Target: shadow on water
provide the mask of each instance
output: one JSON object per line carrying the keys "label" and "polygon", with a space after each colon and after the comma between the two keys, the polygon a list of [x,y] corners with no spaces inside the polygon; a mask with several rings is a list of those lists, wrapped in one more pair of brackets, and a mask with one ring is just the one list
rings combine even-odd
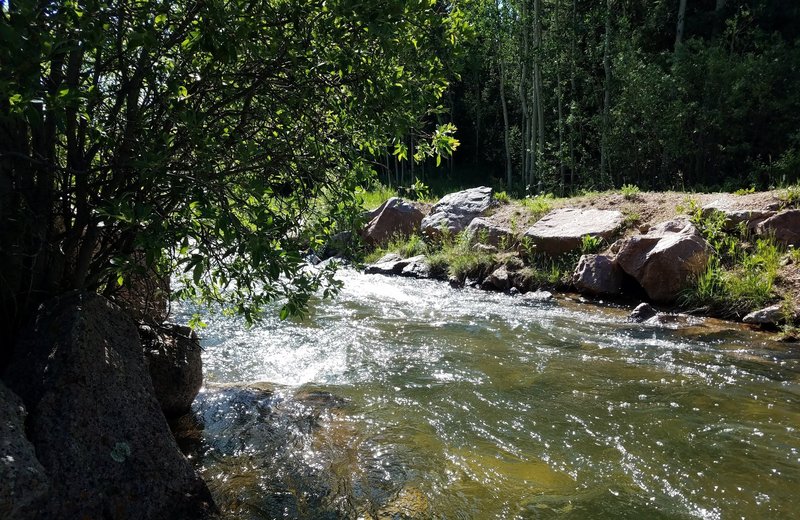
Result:
{"label": "shadow on water", "polygon": [[392,455],[365,438],[342,412],[349,406],[347,401],[328,392],[308,387],[298,389],[276,388],[273,384],[212,384],[201,392],[194,404],[192,413],[178,420],[173,426],[180,446],[205,478],[225,518],[248,519],[288,518],[327,519],[352,518],[426,518],[426,500],[417,490],[404,488],[405,471],[399,461],[393,460]]}

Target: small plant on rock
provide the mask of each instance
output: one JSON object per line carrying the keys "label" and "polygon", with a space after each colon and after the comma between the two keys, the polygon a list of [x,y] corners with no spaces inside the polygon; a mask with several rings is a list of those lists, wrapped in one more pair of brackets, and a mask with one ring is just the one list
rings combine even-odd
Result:
{"label": "small plant on rock", "polygon": [[603,239],[599,237],[592,236],[587,234],[582,237],[580,250],[584,255],[597,253],[601,248],[603,244]]}

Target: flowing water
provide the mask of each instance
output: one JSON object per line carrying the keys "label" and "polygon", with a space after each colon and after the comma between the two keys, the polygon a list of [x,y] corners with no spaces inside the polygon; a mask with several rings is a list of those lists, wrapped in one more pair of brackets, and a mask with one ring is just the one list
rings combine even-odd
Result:
{"label": "flowing water", "polygon": [[800,351],[733,324],[698,319],[675,327],[625,323],[627,310],[578,303],[563,299],[546,301],[471,290],[455,290],[440,282],[363,275],[347,268],[338,274],[345,286],[338,299],[314,303],[307,319],[281,322],[273,318],[248,331],[237,319],[210,314],[203,334],[206,385],[195,404],[194,459],[228,518],[422,518],[477,519],[727,518],[766,519],[800,518]]}

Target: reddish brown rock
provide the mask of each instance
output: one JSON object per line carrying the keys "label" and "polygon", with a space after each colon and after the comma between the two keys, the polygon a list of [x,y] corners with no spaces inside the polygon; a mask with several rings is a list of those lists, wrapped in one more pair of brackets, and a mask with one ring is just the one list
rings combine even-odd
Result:
{"label": "reddish brown rock", "polygon": [[689,284],[692,278],[702,272],[706,267],[709,256],[708,245],[690,222],[683,220],[674,220],[654,226],[647,234],[631,237],[622,243],[616,258],[616,262],[624,272],[633,277],[642,287],[654,302],[673,302]]}
{"label": "reddish brown rock", "polygon": [[362,237],[368,244],[376,246],[385,244],[394,236],[408,236],[418,231],[424,216],[422,212],[412,204],[397,197],[393,197],[380,207],[378,212],[368,223],[362,233]]}
{"label": "reddish brown rock", "polygon": [[472,235],[473,239],[483,244],[498,247],[510,247],[515,241],[514,236],[510,229],[497,225],[484,218],[479,217],[472,220],[466,230]]}
{"label": "reddish brown rock", "polygon": [[531,239],[537,251],[555,255],[566,253],[580,248],[584,236],[588,235],[609,241],[624,223],[624,215],[618,211],[590,209],[565,208],[552,211],[540,220],[525,232],[524,236]]}
{"label": "reddish brown rock", "polygon": [[757,230],[759,234],[766,235],[772,235],[777,241],[786,246],[791,246],[800,247],[800,209],[794,209],[785,211],[767,219],[759,224]]}

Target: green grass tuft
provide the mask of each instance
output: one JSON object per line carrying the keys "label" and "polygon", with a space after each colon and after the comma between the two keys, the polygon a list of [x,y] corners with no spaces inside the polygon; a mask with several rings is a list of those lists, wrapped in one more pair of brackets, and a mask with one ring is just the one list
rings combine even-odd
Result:
{"label": "green grass tuft", "polygon": [[637,198],[640,193],[640,188],[635,185],[626,184],[621,187],[621,192],[625,200],[632,200]]}

